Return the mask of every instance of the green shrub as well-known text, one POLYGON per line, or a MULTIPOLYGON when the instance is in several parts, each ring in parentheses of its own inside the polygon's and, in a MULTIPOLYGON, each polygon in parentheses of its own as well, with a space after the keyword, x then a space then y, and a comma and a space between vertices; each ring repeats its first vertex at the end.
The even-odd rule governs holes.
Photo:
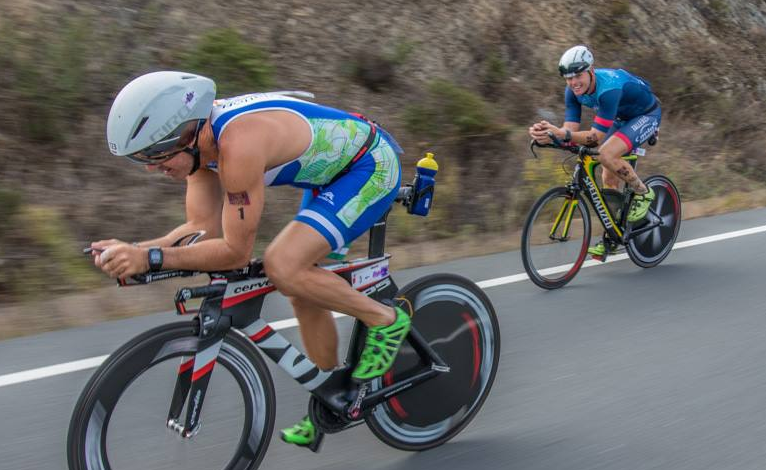
POLYGON ((494 51, 487 56, 485 63, 485 70, 484 83, 490 87, 496 87, 507 79, 508 73, 505 64, 499 54, 494 51))
POLYGON ((21 194, 17 192, 6 189, 0 189, 0 240, 2 240, 4 234, 10 231, 15 225, 15 223, 13 219, 19 211, 21 200, 21 194))
POLYGON ((268 60, 267 54, 258 46, 247 42, 238 31, 230 28, 220 28, 208 31, 199 40, 195 48, 185 54, 184 68, 213 78, 216 82, 219 96, 229 96, 261 90, 270 87, 272 83, 273 68, 268 60))
POLYGON ((502 127, 497 122, 497 112, 491 105, 474 92, 443 79, 435 79, 429 85, 427 98, 422 102, 411 105, 405 109, 404 120, 408 131, 415 135, 421 135, 431 137, 441 137, 448 136, 460 138, 472 135, 490 133, 502 131, 502 127))
POLYGON ((603 10, 599 9, 597 15, 597 19, 594 23, 591 37, 594 44, 599 51, 613 51, 622 49, 629 38, 633 19, 630 10, 630 0, 614 0, 609 2, 609 6, 603 10))
POLYGON ((44 254, 43 263, 46 267, 32 274, 31 283, 37 282, 42 285, 49 281, 49 272, 51 265, 58 269, 63 277, 61 285, 66 288, 84 288, 91 287, 98 283, 98 277, 94 272, 88 258, 83 256, 75 242, 75 238, 67 226, 62 214, 54 208, 41 206, 24 206, 19 216, 24 227, 24 233, 31 243, 39 247, 44 254))
POLYGON ((393 83, 395 72, 395 62, 390 58, 382 54, 365 50, 356 54, 351 64, 351 75, 355 81, 371 91, 378 92, 382 90, 393 83))
POLYGON ((342 66, 342 74, 349 76, 358 83, 371 91, 379 92, 393 84, 397 67, 403 65, 416 49, 416 42, 403 40, 396 42, 393 46, 379 50, 373 50, 369 46, 355 54, 351 60, 342 66))
POLYGON ((28 140, 41 143, 62 141, 67 127, 82 117, 85 108, 87 63, 91 41, 91 21, 86 17, 64 19, 57 24, 58 29, 52 32, 45 29, 31 31, 23 37, 8 21, 0 25, 0 34, 4 39, 0 46, 5 50, 0 60, 10 77, 9 90, 12 99, 17 103, 18 123, 20 133, 28 140), (49 40, 52 34, 56 40, 49 40))

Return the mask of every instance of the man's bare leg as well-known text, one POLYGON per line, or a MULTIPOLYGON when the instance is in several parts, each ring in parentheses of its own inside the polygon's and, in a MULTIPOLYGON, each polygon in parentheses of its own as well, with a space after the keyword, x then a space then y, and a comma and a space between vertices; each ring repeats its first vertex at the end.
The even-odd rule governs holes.
MULTIPOLYGON (((621 139, 611 136, 599 149, 600 153, 599 160, 602 164, 604 168, 614 174, 628 185, 637 194, 644 194, 649 191, 629 163, 621 158, 628 150, 627 146, 621 139)), ((604 183, 607 184, 606 177, 604 183)))
POLYGON ((342 312, 357 318, 368 326, 390 325, 395 319, 394 310, 358 292, 339 276, 315 265, 330 252, 330 246, 323 236, 310 226, 293 220, 280 232, 267 249, 264 258, 264 267, 270 279, 284 295, 301 299, 314 305, 318 308, 342 312))
POLYGON ((617 175, 602 165, 602 184, 604 188, 614 189, 617 190, 621 190, 624 183, 617 175))
POLYGON ((322 370, 330 370, 338 366, 337 354, 338 344, 338 337, 335 320, 329 310, 319 308, 312 304, 291 296, 290 300, 293 306, 295 315, 300 325, 300 332, 305 350, 309 358, 322 370))

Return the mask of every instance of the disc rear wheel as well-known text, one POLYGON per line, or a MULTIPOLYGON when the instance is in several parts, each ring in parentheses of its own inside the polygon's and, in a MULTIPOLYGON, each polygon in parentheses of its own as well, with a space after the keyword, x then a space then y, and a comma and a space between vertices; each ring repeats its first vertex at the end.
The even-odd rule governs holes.
POLYGON ((670 179, 661 175, 655 175, 646 179, 644 183, 655 191, 655 198, 650 207, 646 219, 634 225, 631 230, 637 231, 650 225, 657 225, 651 229, 637 234, 629 239, 627 245, 627 251, 630 258, 636 265, 646 268, 654 267, 664 260, 670 253, 679 232, 681 221, 681 206, 680 197, 676 188, 670 179))
MULTIPOLYGON (((496 374, 500 345, 499 328, 493 307, 484 293, 475 283, 456 275, 438 274, 419 279, 403 288, 396 298, 406 298, 413 308, 412 324, 451 370, 413 387, 378 406, 366 421, 374 434, 384 442, 398 449, 416 451, 439 446, 459 433, 476 415, 489 393, 496 374)), ((391 370, 383 377, 372 382, 375 391, 412 375, 426 366, 409 343, 405 341, 391 370)))

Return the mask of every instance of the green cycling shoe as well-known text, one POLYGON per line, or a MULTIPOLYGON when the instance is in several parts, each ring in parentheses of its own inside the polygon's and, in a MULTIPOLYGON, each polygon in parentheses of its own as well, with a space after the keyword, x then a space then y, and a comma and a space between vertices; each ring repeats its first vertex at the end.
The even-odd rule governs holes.
POLYGON ((605 245, 603 241, 596 243, 596 245, 589 247, 587 251, 589 255, 595 258, 603 258, 607 253, 605 245))
POLYGON ((303 419, 291 427, 287 428, 281 430, 281 438, 284 442, 300 446, 307 447, 312 445, 317 437, 317 430, 307 415, 303 419))
POLYGON ((599 261, 605 261, 607 255, 613 254, 617 252, 617 247, 610 242, 608 247, 608 249, 603 240, 594 245, 588 248, 587 253, 593 258, 599 261))
POLYGON ((652 188, 650 186, 647 193, 642 195, 635 195, 631 204, 627 219, 630 222, 637 222, 645 218, 651 204, 655 198, 655 194, 652 188))
POLYGON ((409 332, 411 324, 410 316, 402 308, 394 307, 396 318, 392 325, 369 327, 360 360, 352 374, 352 378, 360 381, 367 380, 381 376, 387 372, 393 364, 400 347, 409 332))

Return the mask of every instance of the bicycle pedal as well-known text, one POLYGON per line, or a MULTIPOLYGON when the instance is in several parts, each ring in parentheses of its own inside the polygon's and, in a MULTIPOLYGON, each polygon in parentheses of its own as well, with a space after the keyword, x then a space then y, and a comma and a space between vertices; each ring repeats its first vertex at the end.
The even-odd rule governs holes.
POLYGON ((321 432, 317 432, 315 438, 312 442, 312 443, 306 446, 308 449, 315 453, 319 452, 325 436, 325 433, 321 432))
POLYGON ((591 258, 598 261, 603 262, 605 262, 607 257, 606 255, 591 255, 591 258))

